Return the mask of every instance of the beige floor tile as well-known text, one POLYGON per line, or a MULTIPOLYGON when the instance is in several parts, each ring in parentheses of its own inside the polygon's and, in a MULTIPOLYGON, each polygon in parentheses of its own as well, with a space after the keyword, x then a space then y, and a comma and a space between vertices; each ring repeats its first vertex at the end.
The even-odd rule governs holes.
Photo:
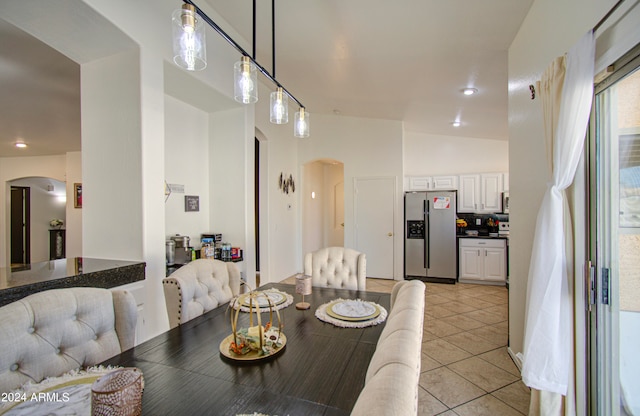
POLYGON ((425 312, 437 318, 442 318, 455 315, 459 312, 452 311, 444 306, 450 303, 444 303, 446 304, 435 305, 431 305, 425 306, 425 312))
POLYGON ((420 379, 420 386, 441 402, 450 408, 452 408, 486 394, 484 391, 462 377, 445 367, 441 367, 421 374, 420 379))
POLYGON ((429 371, 442 366, 444 364, 442 364, 428 356, 427 354, 423 353, 421 355, 421 372, 429 371))
POLYGON ((442 364, 449 364, 470 357, 470 353, 448 342, 441 339, 431 341, 423 342, 422 347, 422 353, 442 364))
POLYGON ((490 395, 486 395, 464 404, 454 409, 457 414, 461 416, 521 416, 521 413, 492 396, 490 395))
MULTIPOLYGON (((449 410, 445 412, 438 415, 439 416, 460 416, 452 410, 449 410)), ((420 414, 417 415, 421 416, 420 414)))
POLYGON ((506 347, 503 347, 478 355, 478 357, 484 360, 489 362, 494 365, 517 376, 520 376, 520 371, 513 361, 511 357, 508 353, 506 347))
POLYGON ((512 374, 477 357, 473 357, 450 364, 447 367, 484 390, 490 392, 497 390, 518 380, 520 378, 512 374))
POLYGON ((460 332, 460 333, 442 338, 444 340, 474 355, 480 354, 497 348, 499 345, 494 344, 476 335, 471 334, 467 332, 460 332))
POLYGON ((502 346, 506 346, 508 342, 508 331, 497 327, 493 325, 488 325, 474 329, 467 331, 471 334, 477 335, 486 340, 494 344, 502 346))
POLYGON ((505 330, 508 332, 509 328, 509 324, 508 320, 507 320, 494 324, 493 325, 498 328, 505 330))
POLYGON ((418 416, 432 416, 441 414, 443 412, 448 411, 448 407, 442 403, 424 389, 421 387, 419 387, 418 396, 418 416))
POLYGON ((465 313, 473 311, 477 309, 473 306, 464 303, 459 301, 450 301, 450 302, 439 305, 444 308, 452 311, 458 314, 465 313))
POLYGON ((423 330, 423 335, 422 340, 423 344, 424 342, 436 340, 442 338, 426 330, 423 330))
POLYGON ((451 301, 460 301, 468 299, 474 299, 469 297, 470 296, 462 292, 444 292, 439 294, 439 295, 448 299, 451 301))
POLYGON ((450 317, 442 318, 441 321, 455 326, 463 330, 469 330, 481 327, 487 325, 484 323, 476 320, 466 316, 460 315, 455 315, 450 317))
POLYGON ((482 297, 466 297, 464 298, 459 300, 463 303, 473 307, 476 309, 483 309, 492 307, 496 306, 494 303, 488 302, 482 299, 482 297))
POLYGON ((426 305, 438 305, 444 303, 445 303, 452 301, 448 298, 441 296, 437 294, 427 294, 425 298, 426 305))
POLYGON ((488 295, 482 296, 482 300, 493 303, 497 305, 505 304, 508 303, 508 296, 501 295, 495 294, 490 294, 492 295, 488 295))
POLYGON ((530 396, 530 389, 520 381, 518 381, 492 393, 493 396, 524 414, 528 414, 529 410, 530 396))
POLYGON ((466 313, 464 315, 477 320, 483 322, 487 324, 495 324, 503 321, 507 318, 504 318, 499 314, 488 312, 484 309, 478 310, 466 313))
POLYGON ((450 324, 446 323, 439 319, 435 319, 437 320, 429 321, 424 323, 424 329, 429 332, 433 333, 439 337, 444 337, 458 333, 462 332, 462 329, 450 324))
POLYGON ((507 303, 502 305, 497 305, 489 308, 483 309, 486 312, 492 313, 502 318, 501 321, 506 321, 508 318, 508 307, 507 303))

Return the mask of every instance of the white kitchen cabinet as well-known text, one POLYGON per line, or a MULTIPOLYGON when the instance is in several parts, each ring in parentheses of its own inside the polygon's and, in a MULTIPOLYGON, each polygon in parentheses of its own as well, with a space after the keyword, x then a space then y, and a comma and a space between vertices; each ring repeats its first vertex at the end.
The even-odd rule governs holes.
POLYGON ((509 191, 509 173, 503 173, 503 191, 509 191))
POLYGON ((506 282, 506 239, 459 238, 459 280, 462 282, 477 282, 502 284, 506 282))
POLYGON ((433 190, 458 190, 458 177, 453 175, 448 176, 436 176, 432 177, 432 182, 431 182, 433 190))
POLYGON ((465 213, 491 213, 502 212, 502 194, 503 190, 502 173, 487 173, 485 174, 475 174, 459 175, 458 202, 458 212, 465 213))
POLYGON ((413 176, 409 178, 409 186, 408 191, 427 191, 432 189, 432 177, 424 176, 413 176))

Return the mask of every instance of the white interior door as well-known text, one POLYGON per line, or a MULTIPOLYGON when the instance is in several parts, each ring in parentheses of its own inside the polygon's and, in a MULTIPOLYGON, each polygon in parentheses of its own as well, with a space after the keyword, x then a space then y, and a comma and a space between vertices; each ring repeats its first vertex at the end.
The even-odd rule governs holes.
POLYGON ((355 249, 366 254, 367 266, 367 277, 394 279, 394 224, 396 193, 394 177, 385 177, 383 178, 356 178, 354 183, 355 219, 355 249))

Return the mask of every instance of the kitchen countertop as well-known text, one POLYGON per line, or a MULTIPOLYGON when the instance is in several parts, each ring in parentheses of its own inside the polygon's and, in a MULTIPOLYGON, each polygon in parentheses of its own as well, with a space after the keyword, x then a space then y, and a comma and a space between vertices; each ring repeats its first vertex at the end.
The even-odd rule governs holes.
POLYGON ((472 236, 474 235, 465 235, 457 234, 457 238, 470 238, 497 239, 508 239, 510 235, 500 235, 496 236, 482 235, 472 236))
POLYGON ((87 287, 112 288, 145 279, 145 271, 146 263, 138 261, 131 261, 100 259, 80 257, 33 263, 26 270, 12 271, 10 267, 0 268, 0 307, 34 293, 51 289, 71 287, 87 287))

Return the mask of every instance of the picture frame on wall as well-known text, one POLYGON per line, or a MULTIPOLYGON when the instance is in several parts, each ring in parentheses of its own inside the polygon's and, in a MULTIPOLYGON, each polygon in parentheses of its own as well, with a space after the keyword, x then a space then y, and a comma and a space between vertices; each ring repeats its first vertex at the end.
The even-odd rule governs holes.
POLYGON ((82 183, 74 183, 74 208, 82 208, 82 183))
POLYGON ((186 195, 185 198, 185 212, 198 212, 199 210, 199 196, 194 196, 186 195))

